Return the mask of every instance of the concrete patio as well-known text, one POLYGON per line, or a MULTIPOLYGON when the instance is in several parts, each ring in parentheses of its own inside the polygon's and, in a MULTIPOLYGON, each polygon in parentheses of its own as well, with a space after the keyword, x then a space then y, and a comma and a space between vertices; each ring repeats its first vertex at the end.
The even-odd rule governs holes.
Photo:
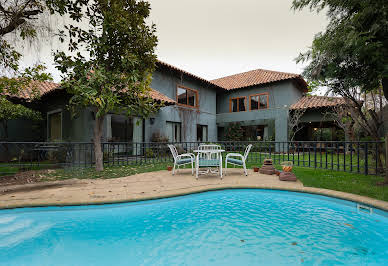
POLYGON ((162 171, 139 174, 121 178, 110 179, 82 180, 73 179, 64 181, 45 182, 23 185, 5 186, 0 189, 0 209, 33 206, 56 206, 113 203, 134 201, 152 199, 182 195, 210 190, 232 188, 260 188, 286 190, 305 192, 330 196, 363 203, 388 211, 388 202, 348 193, 324 189, 308 187, 304 187, 300 181, 294 182, 289 182, 279 181, 277 175, 263 175, 249 170, 248 176, 243 175, 242 169, 228 169, 227 173, 222 180, 217 175, 210 175, 200 176, 197 181, 191 174, 191 170, 184 169, 179 171, 176 175, 172 176, 171 172, 166 171, 162 171))

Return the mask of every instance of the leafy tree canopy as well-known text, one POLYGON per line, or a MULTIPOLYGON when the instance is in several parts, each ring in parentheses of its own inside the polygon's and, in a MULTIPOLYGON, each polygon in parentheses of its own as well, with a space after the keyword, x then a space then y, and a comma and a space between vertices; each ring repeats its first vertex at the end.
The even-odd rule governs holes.
POLYGON ((147 25, 146 20, 150 13, 150 5, 147 1, 125 0, 97 0, 92 3, 88 1, 70 0, 57 2, 56 12, 65 12, 76 22, 72 25, 67 25, 64 31, 60 32, 62 41, 67 40, 69 53, 59 52, 55 54, 56 67, 64 74, 62 84, 72 96, 70 100, 70 106, 75 113, 80 108, 91 107, 95 114, 94 139, 94 145, 96 161, 96 170, 103 170, 101 146, 102 126, 105 115, 109 113, 119 113, 134 116, 147 117, 158 110, 160 106, 149 97, 151 76, 155 68, 156 56, 154 52, 157 42, 154 25, 147 25), (88 27, 83 28, 78 25, 80 21, 88 21, 88 27), (86 51, 84 55, 81 51, 86 51))
POLYGON ((20 104, 15 104, 11 102, 4 97, 0 97, 0 125, 2 126, 4 133, 4 139, 7 140, 8 138, 8 122, 9 120, 18 119, 25 118, 23 119, 36 120, 41 120, 42 118, 41 113, 37 111, 28 108, 20 104))
POLYGON ((86 19, 91 27, 86 30, 76 25, 66 25, 66 31, 61 32, 63 39, 69 38, 69 55, 64 52, 57 52, 54 59, 58 64, 57 68, 64 74, 62 84, 73 96, 70 103, 73 108, 82 107, 94 107, 97 117, 103 116, 109 112, 119 112, 131 115, 139 115, 145 117, 155 111, 155 103, 148 97, 149 86, 156 61, 154 51, 157 41, 155 34, 155 25, 149 26, 144 21, 149 16, 150 6, 146 1, 100 0, 91 5, 88 1, 67 1, 66 5, 60 7, 58 12, 67 11, 76 22, 86 19), (70 54, 83 49, 89 54, 84 55, 79 52, 74 55, 70 54))
POLYGON ((326 30, 316 35, 310 50, 300 55, 297 59, 298 62, 303 61, 309 62, 309 64, 305 69, 304 74, 309 78, 313 80, 319 81, 321 85, 329 87, 335 92, 342 92, 350 88, 358 88, 364 91, 376 90, 382 83, 386 99, 388 96, 388 2, 383 0, 293 0, 293 7, 296 11, 307 7, 318 12, 323 10, 327 11, 329 22, 326 30))
POLYGON ((0 98, 0 119, 1 123, 3 121, 17 119, 23 118, 33 120, 41 120, 42 118, 41 113, 37 111, 32 110, 20 104, 15 104, 6 99, 2 98, 0 98))
POLYGON ((30 39, 29 40, 38 38, 37 29, 43 27, 39 22, 40 16, 44 11, 48 9, 47 2, 54 6, 51 1, 37 0, 0 0, 0 75, 0 95, 11 94, 15 94, 19 91, 30 85, 31 80, 43 81, 52 79, 49 74, 44 73, 45 67, 42 65, 36 65, 32 67, 24 69, 20 69, 20 60, 22 55, 15 47, 15 41, 30 39), (15 38, 11 44, 8 37, 11 33, 15 38))

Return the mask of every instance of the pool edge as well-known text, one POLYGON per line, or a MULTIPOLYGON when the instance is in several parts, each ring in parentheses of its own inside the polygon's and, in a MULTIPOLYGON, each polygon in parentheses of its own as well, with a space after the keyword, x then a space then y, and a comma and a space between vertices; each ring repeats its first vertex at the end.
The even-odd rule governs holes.
POLYGON ((187 189, 187 191, 167 193, 163 195, 147 196, 116 200, 115 199, 109 200, 110 199, 87 201, 72 201, 56 203, 48 203, 42 204, 38 203, 26 204, 13 204, 6 206, 0 206, 0 210, 37 207, 50 207, 79 206, 98 205, 133 202, 153 200, 176 197, 193 194, 201 193, 209 191, 213 191, 231 189, 261 189, 285 191, 297 192, 302 193, 325 196, 335 198, 365 205, 383 211, 388 212, 388 202, 368 197, 350 193, 327 189, 310 187, 296 188, 287 188, 267 186, 249 185, 237 185, 221 186, 217 186, 204 188, 187 189))

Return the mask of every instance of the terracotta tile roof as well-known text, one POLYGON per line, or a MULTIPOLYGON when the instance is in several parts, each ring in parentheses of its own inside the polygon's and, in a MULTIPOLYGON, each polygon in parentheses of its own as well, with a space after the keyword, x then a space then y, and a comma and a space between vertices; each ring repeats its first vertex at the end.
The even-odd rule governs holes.
POLYGON ((305 91, 307 90, 307 85, 303 78, 298 74, 289 73, 273 71, 261 69, 256 69, 258 70, 254 70, 242 73, 232 75, 217 79, 211 80, 212 83, 224 88, 227 90, 231 90, 235 89, 242 88, 274 82, 279 81, 293 79, 298 81, 302 87, 302 90, 305 91))
POLYGON ((176 101, 163 94, 156 90, 152 89, 151 88, 150 96, 155 100, 161 101, 169 104, 175 104, 176 102, 176 101))
POLYGON ((344 98, 340 97, 317 96, 304 96, 295 103, 289 107, 291 110, 300 109, 318 108, 322 107, 326 107, 337 106, 346 104, 346 102, 344 98))
POLYGON ((213 82, 200 77, 186 71, 169 64, 165 62, 158 60, 157 63, 158 66, 162 66, 175 71, 185 74, 193 78, 201 81, 208 84, 219 88, 224 89, 224 88, 214 83, 213 82))
POLYGON ((59 84, 52 82, 31 81, 29 86, 28 86, 23 90, 19 91, 17 95, 10 95, 10 96, 25 100, 30 101, 37 96, 42 96, 57 89, 60 89, 59 84))
MULTIPOLYGON (((14 97, 25 100, 29 101, 33 100, 36 96, 43 96, 56 90, 58 90, 62 89, 58 83, 50 82, 46 82, 32 81, 30 86, 27 87, 19 92, 18 95, 12 95, 12 97, 14 97)), ((163 94, 151 88, 150 95, 152 99, 160 101, 170 104, 174 104, 177 102, 176 101, 163 94)))

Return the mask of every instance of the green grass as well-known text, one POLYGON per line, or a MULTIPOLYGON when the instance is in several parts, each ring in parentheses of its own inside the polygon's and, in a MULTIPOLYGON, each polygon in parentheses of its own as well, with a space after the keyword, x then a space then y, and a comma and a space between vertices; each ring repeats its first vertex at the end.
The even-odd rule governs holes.
POLYGON ((13 175, 21 171, 32 170, 37 170, 48 169, 52 168, 52 164, 51 166, 49 162, 41 162, 38 164, 34 164, 36 163, 31 164, 27 163, 23 164, 17 163, 0 163, 0 176, 6 176, 13 175))
POLYGON ((4 166, 0 167, 0 176, 7 176, 17 174, 15 173, 19 172, 19 168, 17 167, 7 166, 4 166))
POLYGON ((304 186, 322 188, 346 192, 370 197, 386 201, 388 201, 388 186, 381 186, 375 185, 379 182, 381 182, 385 179, 383 177, 351 173, 336 171, 298 167, 294 167, 293 171, 304 186))
POLYGON ((167 163, 158 163, 156 164, 149 164, 126 166, 117 166, 105 167, 103 171, 99 172, 95 171, 94 168, 88 168, 66 169, 58 169, 50 173, 46 174, 46 178, 41 181, 54 180, 64 180, 73 178, 80 179, 107 179, 123 177, 137 174, 142 173, 164 170, 167 168, 167 163))

